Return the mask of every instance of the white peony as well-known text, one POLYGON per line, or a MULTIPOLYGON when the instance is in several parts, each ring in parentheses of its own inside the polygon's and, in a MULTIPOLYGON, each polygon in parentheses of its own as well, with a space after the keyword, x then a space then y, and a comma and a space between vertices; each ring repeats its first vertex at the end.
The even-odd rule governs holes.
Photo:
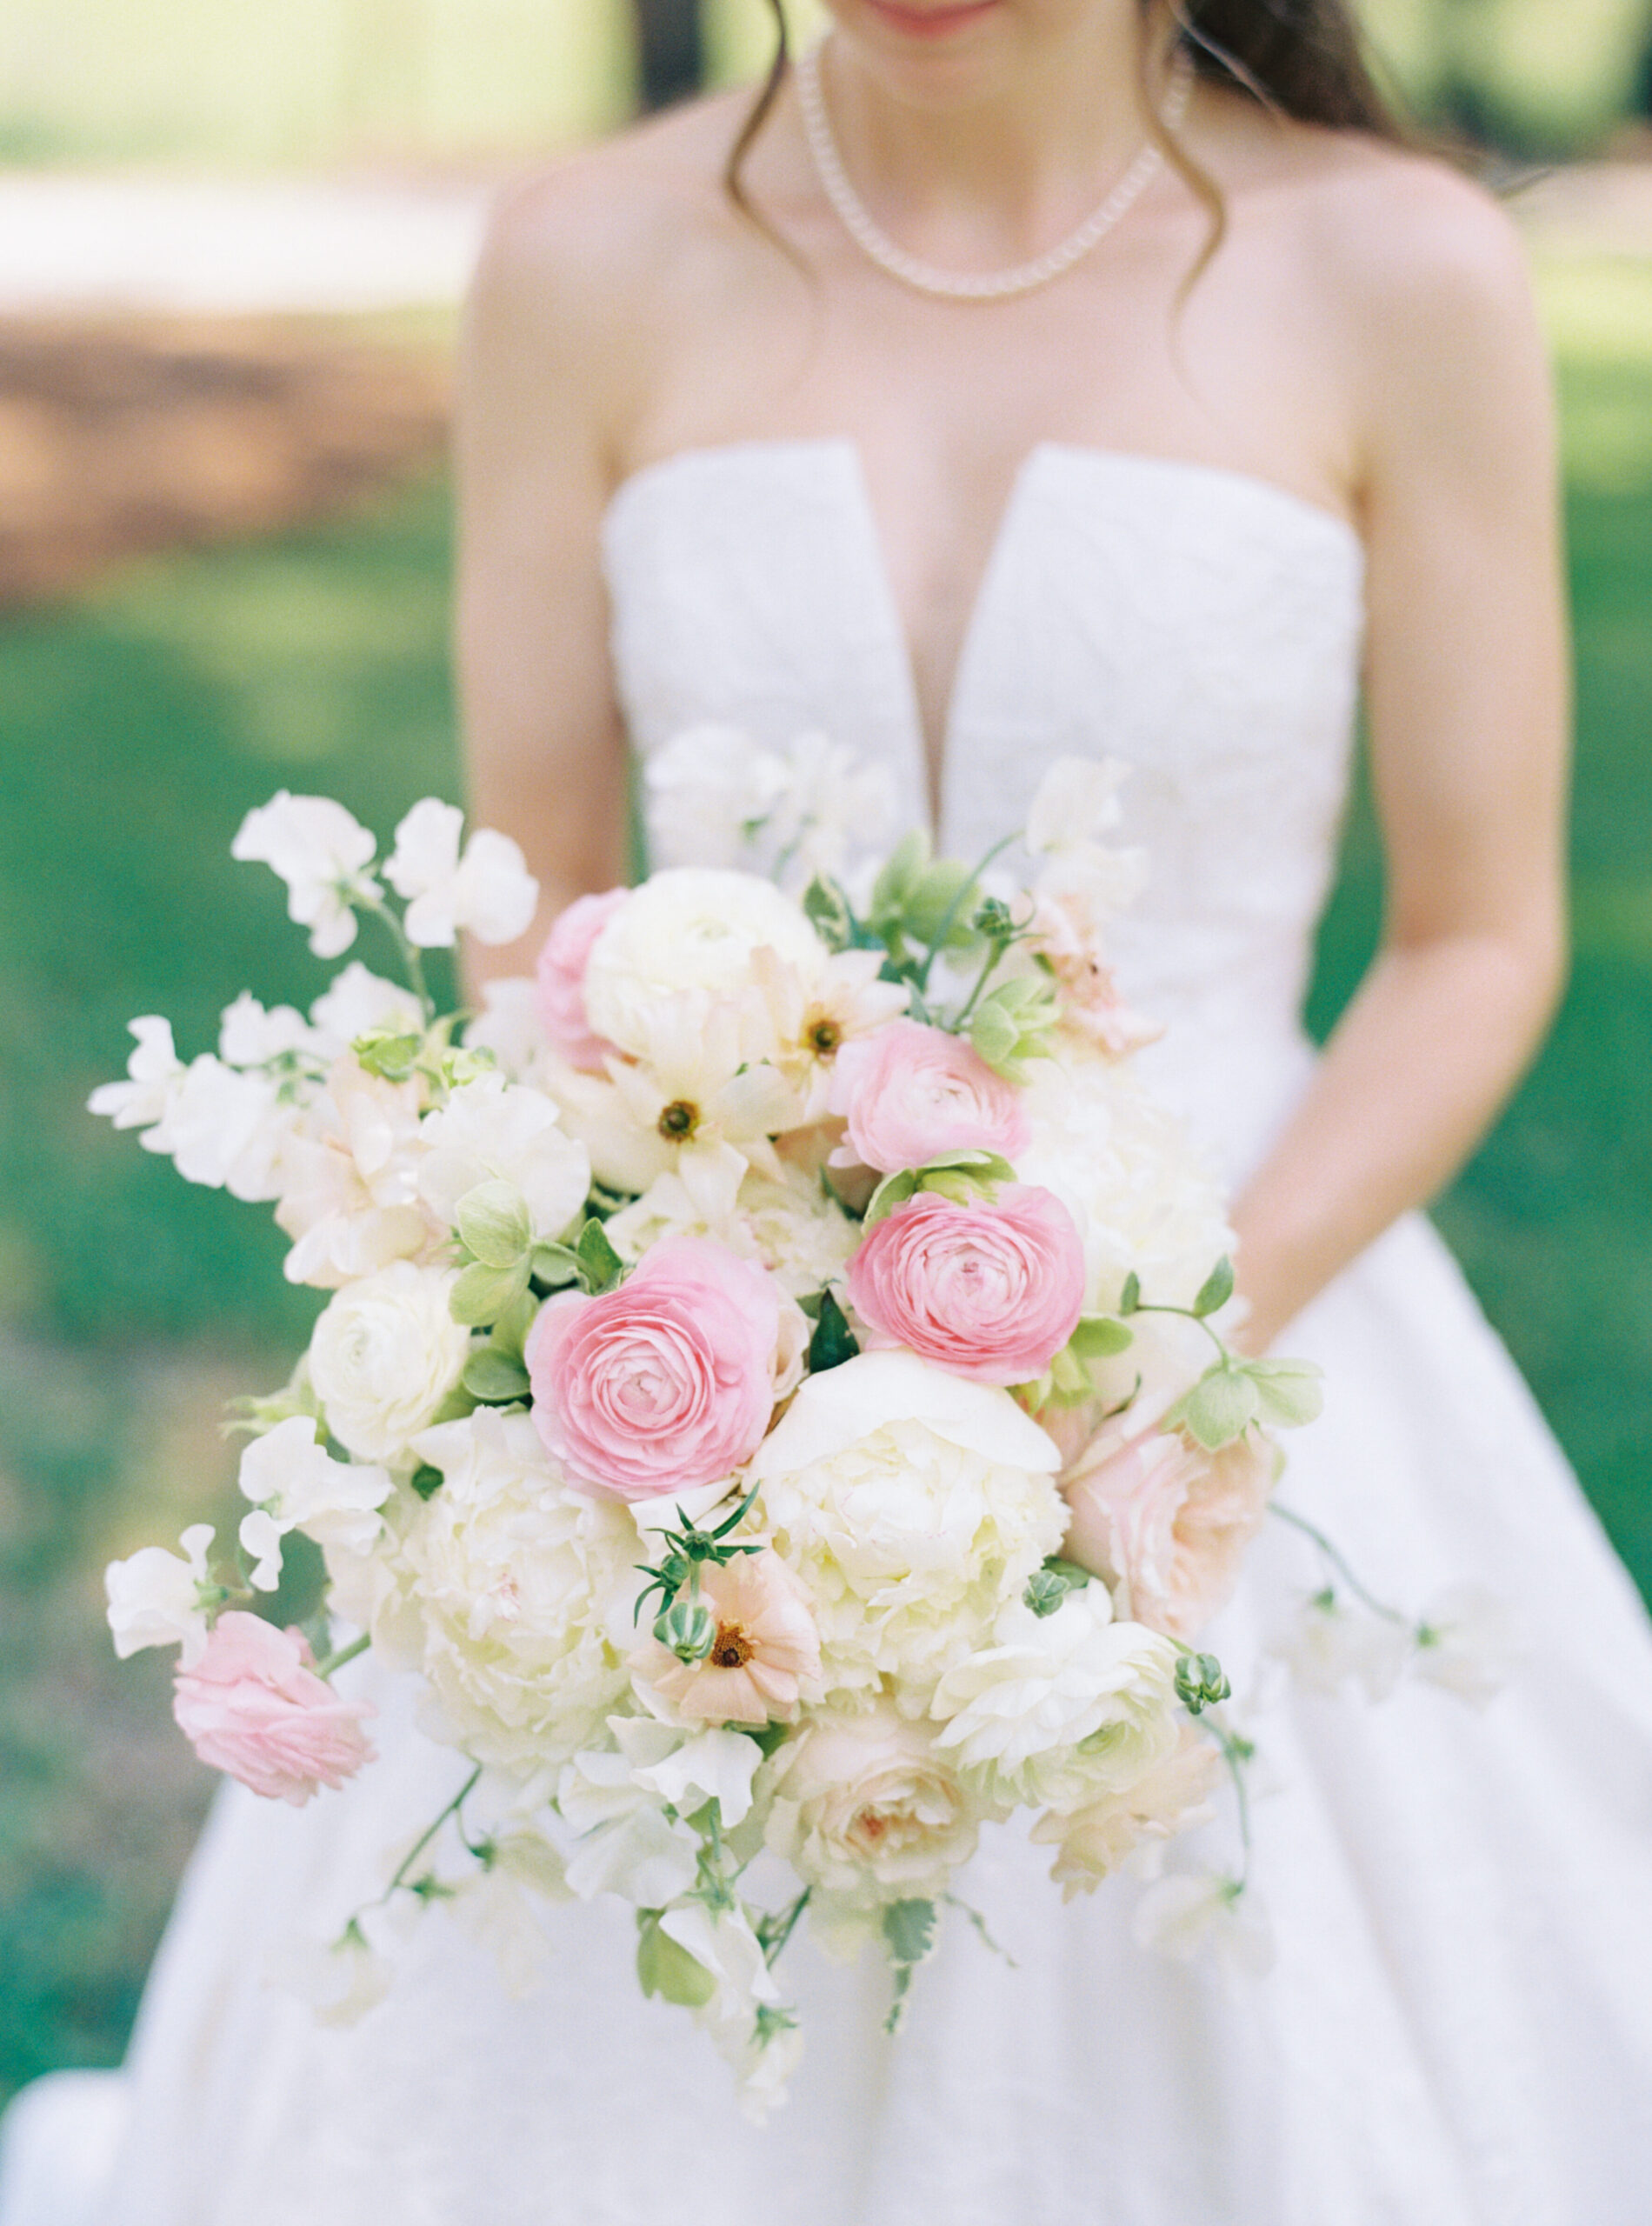
POLYGON ((469 1353, 469 1331, 453 1319, 449 1305, 455 1274, 400 1260, 338 1290, 315 1324, 309 1350, 310 1378, 330 1433, 359 1459, 395 1463, 409 1460, 412 1437, 431 1423, 446 1396, 456 1388, 469 1353))
POLYGON ((445 1733, 479 1760, 520 1773, 555 1766, 602 1739, 607 1717, 629 1689, 629 1673, 611 1636, 616 1596, 631 1595, 641 1550, 629 1514, 616 1502, 583 1499, 564 1488, 526 1413, 482 1409, 464 1419, 423 1430, 411 1450, 443 1473, 443 1483, 403 1525, 398 1554, 399 1597, 375 1624, 375 1640, 423 1671, 438 1704, 445 1733))
MULTIPOLYGON (((865 1909, 896 1899, 920 1897, 945 1891, 952 1873, 972 1854, 988 1804, 936 1743, 929 1726, 903 1715, 891 1701, 881 1696, 867 1705, 848 1701, 807 1712, 799 1729, 778 1749, 770 1766, 769 1804, 765 1829, 767 1843, 832 1903, 865 1909)), ((839 1938, 851 1942, 854 1929, 842 1926, 843 1909, 828 1908, 839 1938)))
POLYGON ((994 1800, 1069 1809, 1106 1790, 1121 1792, 1169 1758, 1177 1746, 1182 1711, 1174 1689, 1177 1649, 1172 1641, 1138 1624, 1113 1621, 1106 1588, 1096 1580, 1068 1595, 1056 1612, 1042 1618, 1016 1599, 1001 1612, 989 1645, 969 1656, 941 1678, 931 1711, 943 1723, 936 1743, 978 1779, 994 1800))
POLYGON ((806 973, 822 969, 828 954, 801 909, 767 881, 748 874, 683 867, 659 873, 631 892, 599 932, 587 963, 583 991, 590 1030, 625 1051, 640 1056, 648 1051, 649 1020, 662 998, 686 990, 717 996, 744 990, 750 980, 753 953, 764 947, 806 973))
POLYGON ((1137 1272, 1144 1295, 1159 1303, 1188 1304, 1220 1257, 1235 1249, 1222 1183, 1173 1116, 1159 1104, 1129 1067, 1101 1056, 1075 1053, 1060 1063, 1036 1063, 1020 1101, 1031 1123, 1031 1142, 1016 1158, 1018 1181, 1050 1190, 1069 1210, 1085 1243, 1087 1312, 1111 1311, 1128 1273, 1137 1272))
POLYGON ((528 931, 538 903, 538 888, 516 842, 492 829, 474 831, 460 853, 463 812, 432 796, 416 803, 396 827, 394 850, 383 870, 394 890, 409 903, 403 923, 410 942, 423 947, 450 947, 462 929, 491 946, 510 943, 528 931))
POLYGON ((352 906, 378 902, 381 893, 370 870, 376 846, 375 837, 335 800, 318 796, 296 796, 283 790, 268 803, 245 816, 231 844, 232 859, 267 863, 288 887, 290 918, 310 929, 310 947, 316 956, 328 959, 341 955, 355 939, 357 924, 352 906))
POLYGON ((123 1659, 150 1646, 181 1643, 183 1666, 191 1667, 205 1648, 209 1625, 200 1601, 201 1588, 210 1581, 206 1556, 216 1533, 212 1526, 197 1523, 182 1533, 183 1558, 158 1547, 143 1548, 129 1558, 110 1563, 105 1571, 107 1616, 117 1656, 123 1659))
POLYGON ((556 1104, 536 1090, 509 1083, 500 1076, 488 1075, 453 1090, 445 1106, 426 1116, 419 1134, 425 1152, 418 1169, 419 1194, 439 1220, 454 1227, 464 1196, 482 1183, 508 1182, 520 1192, 527 1212, 532 1242, 559 1239, 584 1203, 590 1186, 590 1165, 587 1150, 561 1130, 556 1104))
POLYGON ((936 1679, 981 1643, 1001 1607, 1062 1540, 1068 1515, 1053 1478, 1059 1460, 1054 1445, 1004 1392, 944 1372, 902 1350, 865 1354, 807 1381, 747 1470, 747 1482, 761 1486, 760 1516, 777 1550, 804 1582, 818 1621, 826 1685, 868 1689, 891 1677, 905 1688, 903 1703, 921 1709, 936 1679))

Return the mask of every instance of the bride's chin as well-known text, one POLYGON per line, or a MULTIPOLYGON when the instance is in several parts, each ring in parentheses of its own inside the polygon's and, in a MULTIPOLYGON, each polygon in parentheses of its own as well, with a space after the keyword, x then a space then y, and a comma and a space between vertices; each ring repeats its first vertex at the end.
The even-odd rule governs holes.
POLYGON ((834 0, 830 10, 834 29, 874 73, 908 96, 941 95, 976 87, 982 71, 1002 61, 1000 50, 1012 10, 1005 0, 834 0))

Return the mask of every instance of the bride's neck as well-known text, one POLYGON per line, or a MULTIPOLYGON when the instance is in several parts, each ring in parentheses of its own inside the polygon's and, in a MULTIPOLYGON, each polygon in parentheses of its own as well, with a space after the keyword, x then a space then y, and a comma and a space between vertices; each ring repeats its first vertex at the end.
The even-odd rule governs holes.
MULTIPOLYGON (((822 57, 822 77, 833 128, 844 163, 863 197, 885 218, 899 223, 976 231, 984 243, 1012 246, 1092 202, 1139 150, 1149 130, 1143 89, 1144 29, 1136 6, 1092 9, 1060 34, 1019 41, 1001 56, 949 57, 943 68, 896 65, 842 29, 833 31, 822 57)), ((1156 88, 1162 71, 1156 55, 1146 80, 1156 88)))

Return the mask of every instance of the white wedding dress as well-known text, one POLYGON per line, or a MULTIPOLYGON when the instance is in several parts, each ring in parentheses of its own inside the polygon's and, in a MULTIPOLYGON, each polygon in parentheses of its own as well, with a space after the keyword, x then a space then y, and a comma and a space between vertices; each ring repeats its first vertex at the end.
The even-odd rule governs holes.
MULTIPOLYGON (((1285 1343, 1326 1369, 1325 1416, 1292 1438, 1286 1497, 1332 1530, 1375 1590, 1411 1603, 1464 1579, 1504 1594, 1527 1625, 1528 1664, 1486 1714, 1416 1683, 1379 1706, 1282 1691, 1259 1714, 1255 1875, 1278 1937, 1272 1973, 1234 1991, 1216 1968, 1163 1961, 1132 1941, 1133 1880, 1063 1907, 1040 1851, 1008 1829, 982 1849, 964 1883, 1014 1968, 953 1918, 896 2042, 882 2036, 887 1976, 789 1953, 809 2037, 790 2101, 759 2131, 737 2115, 727 2072, 683 2014, 636 1994, 629 1913, 598 1904, 553 1912, 557 1949, 536 1996, 507 2001, 488 1956, 439 1909, 410 1935, 396 1991, 353 2029, 328 2032, 262 1980, 266 1952, 300 1929, 317 1937, 373 1889, 382 1856, 454 1788, 456 1763, 409 1729, 406 1694, 380 1686, 383 1763, 298 1813, 230 1790, 216 1812, 162 1951, 119 2095, 127 2128, 98 2226, 1641 2226, 1652 2203, 1652 1633, 1529 1395, 1427 1222, 1412 1216, 1383 1237, 1298 1321, 1285 1343)), ((943 849, 973 857, 1019 820, 1049 760, 1075 751, 1129 760, 1124 836, 1150 851, 1151 885, 1115 940, 1129 1002, 1169 1024, 1156 1073, 1237 1173, 1258 1156, 1311 1070, 1298 1013, 1344 795, 1362 636, 1362 548, 1345 523, 1263 482, 1222 470, 1042 443, 1021 470, 970 623, 946 735, 943 849)), ((777 743, 816 727, 891 766, 910 819, 923 815, 923 756, 910 665, 853 445, 809 438, 686 452, 629 480, 605 524, 619 684, 640 750, 711 716, 777 743)), ((1321 1575, 1307 1540, 1272 1524, 1212 1641, 1242 1684, 1321 1575)), ((75 2115, 68 2094, 14 2149, 43 2191, 5 2226, 58 2226, 44 2168, 75 2115)), ((1223 1817, 1174 1861, 1232 1861, 1233 1825, 1223 1817)))

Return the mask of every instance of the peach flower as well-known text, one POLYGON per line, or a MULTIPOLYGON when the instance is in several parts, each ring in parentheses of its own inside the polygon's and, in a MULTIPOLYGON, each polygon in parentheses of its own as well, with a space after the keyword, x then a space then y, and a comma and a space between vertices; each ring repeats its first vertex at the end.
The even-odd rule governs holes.
POLYGON ((942 1368, 992 1384, 1007 1385, 1037 1378, 1071 1336, 1082 1310, 1086 1281, 1082 1243, 1070 1214, 1050 1190, 1009 1184, 992 1200, 963 1206, 930 1192, 921 1192, 898 1206, 868 1232, 849 1266, 848 1290, 851 1303, 870 1330, 869 1348, 905 1346, 942 1368))
POLYGON ((1165 1838, 1208 1817, 1207 1798, 1222 1764, 1216 1744, 1184 1721, 1176 1751, 1122 1793, 1108 1793, 1065 1816, 1049 1812, 1032 1829, 1033 1842, 1057 1847, 1050 1876, 1069 1902, 1081 1892, 1093 1891, 1102 1880, 1116 1870, 1143 1840, 1165 1838))
POLYGON ((1262 1523, 1275 1475, 1275 1445, 1253 1430, 1214 1455, 1205 1451, 1182 1432, 1149 1430, 1132 1435, 1105 1429, 1067 1467, 1060 1482, 1072 1516, 1062 1553, 1120 1590, 1119 1612, 1188 1644, 1229 1597, 1236 1583, 1242 1556, 1262 1523))
POLYGON ((775 1404, 775 1372, 783 1323, 780 1289, 766 1270, 708 1239, 685 1236, 661 1240, 623 1284, 596 1297, 563 1292, 542 1307, 525 1344, 535 1423, 550 1453, 565 1466, 570 1481, 634 1502, 692 1490, 729 1475, 751 1456, 763 1438, 775 1404))
POLYGON ((703 1723, 751 1724, 796 1717, 802 1687, 818 1682, 821 1669, 819 1640, 806 1591, 780 1556, 768 1549, 703 1570, 700 1595, 717 1620, 717 1636, 710 1653, 703 1661, 683 1664, 656 1643, 632 1658, 638 1675, 679 1716, 703 1723))
POLYGON ((900 1019, 869 1034, 843 1043, 836 1054, 830 1101, 832 1110, 848 1117, 848 1141, 836 1163, 867 1165, 884 1174, 923 1166, 947 1152, 983 1148, 1012 1160, 1029 1143, 1030 1131, 1017 1090, 991 1070, 967 1041, 942 1029, 900 1019))
POLYGON ((373 1756, 360 1721, 376 1712, 369 1703, 343 1701, 314 1670, 314 1655, 297 1630, 283 1630, 255 1615, 233 1610, 220 1616, 198 1661, 176 1676, 174 1716, 203 1762, 235 1777, 257 1795, 302 1806, 324 1785, 337 1789, 373 1756))
POLYGON ((615 1047, 591 1031, 587 1016, 583 987, 585 969, 598 934, 629 892, 623 887, 602 894, 583 896, 564 910, 552 923, 536 967, 536 1009, 551 1047, 576 1068, 601 1072, 604 1056, 615 1047))

